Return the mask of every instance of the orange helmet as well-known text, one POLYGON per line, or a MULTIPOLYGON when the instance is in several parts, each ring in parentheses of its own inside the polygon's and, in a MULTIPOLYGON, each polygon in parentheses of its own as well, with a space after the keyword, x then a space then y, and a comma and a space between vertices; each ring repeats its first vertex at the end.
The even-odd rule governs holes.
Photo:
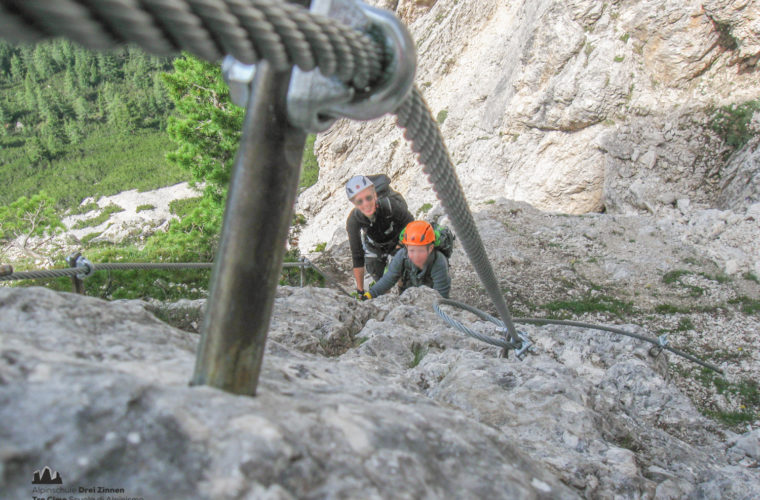
POLYGON ((420 246, 431 244, 435 242, 436 236, 433 227, 428 222, 422 221, 411 221, 403 231, 401 243, 405 245, 420 246))

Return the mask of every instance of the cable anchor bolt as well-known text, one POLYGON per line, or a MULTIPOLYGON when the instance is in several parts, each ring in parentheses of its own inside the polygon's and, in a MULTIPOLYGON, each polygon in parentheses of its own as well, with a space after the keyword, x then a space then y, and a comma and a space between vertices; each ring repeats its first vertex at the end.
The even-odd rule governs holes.
POLYGON ((661 349, 667 347, 669 343, 667 336, 669 334, 663 334, 658 337, 658 344, 661 349))
POLYGON ((87 259, 83 255, 76 254, 72 256, 66 258, 67 262, 71 265, 70 259, 74 257, 75 259, 72 267, 79 269, 82 271, 75 276, 79 279, 82 280, 94 274, 95 270, 95 266, 87 259))
POLYGON ((251 95, 251 84, 255 76, 256 64, 246 64, 239 61, 229 54, 223 59, 222 66, 222 75, 230 90, 230 97, 233 103, 241 107, 246 107, 251 95))
POLYGON ((386 65, 384 77, 367 89, 357 89, 349 86, 336 76, 325 77, 318 68, 308 72, 295 67, 290 81, 287 99, 287 114, 291 125, 313 133, 324 132, 339 118, 343 117, 358 120, 371 120, 395 111, 407 97, 412 88, 416 66, 416 51, 414 42, 405 25, 391 12, 370 6, 358 0, 312 0, 310 12, 336 19, 353 28, 364 33, 372 33, 373 38, 380 39, 385 47, 386 65))
POLYGON ((517 332, 519 338, 521 342, 520 346, 515 352, 517 358, 522 361, 526 357, 528 353, 534 353, 535 351, 533 344, 530 340, 527 334, 523 332, 517 332))

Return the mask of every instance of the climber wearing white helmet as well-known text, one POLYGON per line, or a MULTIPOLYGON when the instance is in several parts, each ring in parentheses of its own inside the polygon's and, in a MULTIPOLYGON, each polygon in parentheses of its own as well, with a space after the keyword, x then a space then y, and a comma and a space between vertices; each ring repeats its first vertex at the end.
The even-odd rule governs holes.
POLYGON ((384 174, 370 176, 358 175, 351 178, 346 185, 346 194, 354 206, 348 217, 346 225, 352 257, 353 273, 356 283, 356 291, 360 297, 364 295, 364 278, 365 268, 377 281, 382 277, 389 258, 400 248, 399 237, 401 232, 414 218, 410 212, 404 199, 399 193, 390 188, 390 179, 384 174))

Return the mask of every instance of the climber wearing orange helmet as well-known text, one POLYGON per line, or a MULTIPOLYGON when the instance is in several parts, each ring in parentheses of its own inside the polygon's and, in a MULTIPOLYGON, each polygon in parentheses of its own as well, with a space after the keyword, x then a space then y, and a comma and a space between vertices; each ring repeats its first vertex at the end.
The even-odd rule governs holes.
POLYGON ((358 296, 364 295, 364 280, 365 268, 377 281, 382 277, 389 257, 393 255, 400 249, 399 236, 403 228, 414 219, 401 195, 390 188, 390 180, 385 174, 370 176, 357 175, 351 178, 345 186, 347 196, 354 206, 348 217, 346 225, 352 257, 353 273, 356 283, 358 296))
POLYGON ((451 280, 448 271, 448 261, 445 255, 435 247, 437 236, 432 226, 424 221, 413 221, 406 226, 402 234, 401 242, 405 247, 396 253, 388 267, 387 271, 380 280, 365 293, 364 298, 373 298, 388 292, 401 277, 401 283, 400 289, 402 292, 409 287, 428 286, 439 292, 444 298, 448 298, 451 284, 451 280))

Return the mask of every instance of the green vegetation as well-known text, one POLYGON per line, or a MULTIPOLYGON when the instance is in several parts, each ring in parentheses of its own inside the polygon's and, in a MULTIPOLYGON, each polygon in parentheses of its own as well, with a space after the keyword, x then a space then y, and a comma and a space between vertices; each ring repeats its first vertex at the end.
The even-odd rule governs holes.
POLYGON ((96 238, 102 234, 102 232, 94 232, 86 235, 80 239, 80 243, 84 246, 88 246, 92 240, 96 238))
MULTIPOLYGON (((698 297, 704 295, 705 289, 701 287, 684 283, 681 280, 682 277, 688 275, 693 275, 693 272, 686 270, 673 270, 664 274, 662 278, 663 283, 668 284, 678 284, 688 290, 691 297, 698 297)), ((705 278, 721 282, 720 280, 723 279, 723 275, 709 276, 703 273, 699 274, 705 278)))
POLYGON ((428 352, 427 347, 417 342, 413 342, 411 346, 411 351, 413 355, 413 358, 408 366, 411 368, 418 366, 421 361, 425 356, 428 352))
POLYGON ((756 100, 748 101, 741 104, 733 104, 721 107, 712 112, 709 125, 712 130, 717 133, 731 150, 739 149, 745 145, 753 135, 752 131, 749 127, 753 114, 760 109, 760 99, 756 100))
POLYGON ((299 185, 299 189, 305 189, 315 184, 318 181, 319 167, 316 156, 314 152, 315 134, 308 134, 306 141, 302 161, 302 167, 299 185))
POLYGON ((692 330, 695 328, 693 323, 690 318, 686 317, 680 319, 677 328, 676 326, 676 331, 685 331, 692 330))
POLYGON ((69 211, 69 215, 79 215, 87 213, 91 211, 98 210, 100 208, 98 204, 94 202, 90 202, 83 205, 78 206, 75 208, 69 211))
POLYGON ((169 59, 149 56, 137 48, 126 47, 107 53, 91 52, 66 40, 54 40, 31 45, 12 46, 0 40, 0 186, 0 203, 8 204, 22 196, 43 191, 53 198, 58 208, 75 207, 84 197, 116 194, 126 188, 152 189, 187 179, 187 175, 167 163, 164 157, 169 142, 163 130, 173 107, 158 76, 169 67, 169 59))
POLYGON ((7 242, 23 236, 21 247, 25 248, 29 238, 33 236, 42 236, 46 234, 52 234, 63 229, 63 225, 54 208, 54 200, 43 191, 29 198, 23 196, 7 206, 0 206, 0 242, 7 242))
POLYGON ((138 213, 142 211, 146 211, 155 209, 156 208, 154 205, 150 204, 144 204, 136 207, 136 213, 138 213))
POLYGON ((679 282, 681 277, 686 275, 693 274, 691 271, 685 270, 673 270, 675 271, 670 271, 664 274, 662 278, 663 283, 668 284, 673 284, 679 282))
POLYGON ((736 383, 728 381, 704 367, 696 377, 705 387, 714 388, 718 394, 723 394, 731 401, 738 403, 739 411, 731 412, 708 409, 702 411, 706 415, 720 421, 727 425, 735 427, 741 424, 754 421, 760 416, 760 388, 757 381, 744 379, 736 383))
POLYGON ((662 314, 668 314, 687 313, 691 312, 688 309, 679 307, 671 304, 660 304, 655 307, 655 312, 662 314))
POLYGON ((633 312, 633 306, 632 302, 626 302, 609 296, 601 295, 591 296, 589 295, 584 298, 577 300, 553 301, 543 305, 543 309, 551 312, 568 311, 575 315, 579 315, 592 312, 596 312, 609 313, 619 317, 624 314, 633 312))
POLYGON ((742 312, 749 315, 756 314, 760 314, 760 300, 750 298, 746 296, 742 296, 728 301, 731 304, 739 305, 742 312))
POLYGON ((447 109, 440 110, 436 117, 436 120, 439 125, 443 125, 448 115, 448 113, 447 109))
POLYGON ((630 37, 630 35, 629 33, 624 33, 619 39, 626 44, 630 37))
POLYGON ((325 242, 319 242, 321 243, 317 243, 314 248, 314 252, 322 252, 325 250, 327 243, 325 242))
POLYGON ((614 58, 614 62, 620 62, 624 61, 625 57, 626 56, 621 55, 619 56, 615 56, 614 58))
POLYGON ((432 204, 428 203, 424 203, 418 210, 416 214, 417 217, 423 216, 432 208, 432 204))
POLYGON ((104 208, 100 214, 94 217, 87 219, 82 220, 73 225, 71 229, 79 229, 87 227, 95 227, 107 221, 111 214, 120 212, 125 210, 117 205, 111 204, 104 208))
POLYGON ((195 197, 191 198, 188 198, 173 200, 169 203, 169 210, 171 214, 176 215, 181 218, 191 213, 194 208, 201 202, 202 197, 195 197))
POLYGON ((745 280, 752 281, 756 283, 760 283, 760 280, 757 275, 751 272, 747 272, 742 275, 742 276, 745 280))

